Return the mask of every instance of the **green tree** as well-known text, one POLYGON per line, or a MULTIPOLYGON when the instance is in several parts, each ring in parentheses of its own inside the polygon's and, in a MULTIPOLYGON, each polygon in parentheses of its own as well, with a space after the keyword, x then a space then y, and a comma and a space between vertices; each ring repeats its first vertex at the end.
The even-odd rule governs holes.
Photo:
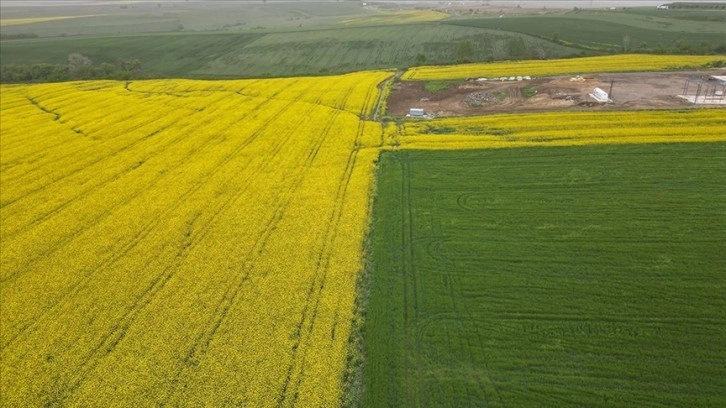
POLYGON ((466 39, 460 41, 457 47, 456 54, 457 61, 461 63, 471 62, 474 54, 474 43, 470 39, 466 39))
POLYGON ((73 53, 68 56, 68 70, 72 78, 87 78, 91 76, 92 71, 91 67, 93 62, 87 57, 79 53, 73 53))
POLYGON ((521 37, 515 37, 507 43, 509 56, 512 58, 525 58, 527 53, 527 48, 524 39, 521 37))
POLYGON ((131 59, 122 60, 121 67, 126 74, 128 78, 136 78, 140 77, 142 73, 140 60, 133 58, 131 59))

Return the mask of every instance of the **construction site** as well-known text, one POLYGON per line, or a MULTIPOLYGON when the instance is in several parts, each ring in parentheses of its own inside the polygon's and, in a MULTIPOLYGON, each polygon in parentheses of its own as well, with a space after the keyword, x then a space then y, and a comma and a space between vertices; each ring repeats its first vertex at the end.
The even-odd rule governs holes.
POLYGON ((560 110, 625 110, 691 108, 713 107, 718 108, 726 107, 726 71, 659 72, 574 75, 535 78, 527 76, 486 78, 470 78, 466 80, 437 83, 435 88, 426 82, 408 81, 394 82, 388 101, 388 114, 395 116, 424 116, 428 117, 481 115, 491 113, 560 110))

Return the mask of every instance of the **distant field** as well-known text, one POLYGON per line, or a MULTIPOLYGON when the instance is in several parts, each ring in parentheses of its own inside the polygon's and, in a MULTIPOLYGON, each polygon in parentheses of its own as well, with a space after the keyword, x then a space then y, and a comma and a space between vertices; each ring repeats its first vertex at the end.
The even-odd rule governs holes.
POLYGON ((416 66, 509 60, 549 59, 625 52, 695 54, 726 54, 726 11, 683 10, 659 13, 649 9, 578 11, 504 11, 502 19, 493 14, 450 15, 440 10, 409 8, 401 10, 383 5, 363 7, 359 2, 164 2, 100 3, 93 6, 35 7, 13 7, 11 1, 2 5, 0 62, 4 66, 23 66, 36 75, 45 68, 32 65, 47 64, 65 65, 69 54, 81 53, 96 63, 118 64, 120 60, 139 59, 145 77, 226 78, 278 77, 340 73, 376 69, 398 69, 416 66), (82 20, 73 17, 85 15, 82 20))
POLYGON ((236 33, 186 33, 127 36, 63 38, 5 41, 0 52, 3 64, 66 63, 69 54, 78 52, 91 58, 95 63, 112 62, 120 58, 139 58, 146 76, 211 78, 240 77, 283 76, 349 72, 358 70, 403 68, 418 63, 441 64, 459 59, 457 48, 462 42, 471 42, 471 56, 477 55, 477 59, 506 59, 515 45, 520 48, 523 56, 530 56, 532 50, 539 49, 551 56, 576 55, 577 50, 531 37, 485 29, 438 24, 402 24, 378 26, 343 25, 337 28, 303 30, 299 32, 284 31, 267 33, 247 31, 236 33))
POLYGON ((357 2, 315 1, 289 2, 278 2, 271 0, 267 3, 230 1, 154 2, 126 2, 67 5, 52 7, 13 7, 13 2, 2 2, 2 20, 26 18, 49 20, 44 22, 36 21, 32 25, 3 27, 3 33, 34 32, 43 37, 64 35, 69 36, 86 35, 133 34, 174 30, 201 31, 235 31, 265 28, 276 28, 329 25, 344 20, 378 16, 377 11, 364 8, 357 2), (73 21, 62 21, 57 18, 93 14, 81 25, 73 21))
POLYGON ((726 11, 715 11, 710 13, 710 18, 706 19, 703 12, 664 12, 654 13, 640 9, 611 11, 584 11, 561 14, 529 16, 507 16, 507 18, 487 18, 452 20, 450 24, 469 26, 523 33, 585 49, 606 52, 615 52, 641 50, 640 52, 674 50, 684 52, 704 53, 713 51, 726 52, 726 40, 722 37, 726 29, 726 11))
MULTIPOLYGON (((80 53, 90 58, 94 64, 113 63, 120 59, 137 58, 141 61, 144 74, 148 76, 180 77, 191 76, 191 72, 200 71, 208 62, 222 55, 231 54, 260 37, 260 35, 251 33, 231 34, 222 33, 194 34, 177 33, 179 34, 166 34, 135 36, 59 38, 13 41, 3 42, 0 52, 4 64, 37 64, 41 63, 66 64, 70 53, 80 53)), ((240 76, 244 76, 240 70, 240 76)))
POLYGON ((345 20, 338 22, 341 24, 362 24, 366 25, 377 24, 381 24, 385 25, 406 23, 419 22, 436 21, 445 19, 449 17, 449 15, 443 12, 432 10, 401 10, 403 11, 398 11, 373 15, 345 20))
POLYGON ((523 54, 530 55, 529 50, 539 47, 552 55, 573 55, 575 51, 566 47, 549 44, 545 41, 515 34, 439 24, 406 24, 394 25, 342 28, 294 33, 276 33, 268 34, 247 45, 237 52, 219 56, 193 75, 236 75, 240 72, 252 74, 280 75, 333 72, 346 72, 351 70, 404 68, 422 61, 438 64, 458 60, 458 46, 463 42, 471 42, 473 50, 471 54, 493 59, 507 58, 512 44, 523 44, 523 54))
POLYGON ((726 55, 697 55, 691 56, 669 55, 622 54, 618 55, 543 61, 530 60, 524 61, 501 62, 485 64, 461 64, 449 66, 427 66, 411 68, 402 75, 403 80, 442 80, 483 77, 536 76, 613 72, 655 71, 703 67, 709 65, 723 65, 726 61, 726 55))
POLYGON ((54 17, 50 17, 10 18, 11 19, 0 18, 0 27, 5 27, 21 25, 27 25, 46 22, 87 17, 89 16, 58 16, 54 17))
POLYGON ((700 110, 674 111, 669 110, 617 112, 556 112, 492 115, 462 118, 439 118, 431 120, 411 120, 399 125, 389 124, 387 128, 387 144, 402 149, 448 149, 452 150, 538 146, 563 146, 622 143, 626 144, 678 142, 713 142, 726 140, 726 123, 723 119, 723 109, 702 109, 700 110))
POLYGON ((722 194, 726 179, 726 143, 601 146, 464 151, 414 151, 385 153, 381 156, 371 238, 370 293, 366 311, 364 407, 574 406, 676 406, 709 407, 726 405, 726 341, 725 260, 726 203, 722 194))

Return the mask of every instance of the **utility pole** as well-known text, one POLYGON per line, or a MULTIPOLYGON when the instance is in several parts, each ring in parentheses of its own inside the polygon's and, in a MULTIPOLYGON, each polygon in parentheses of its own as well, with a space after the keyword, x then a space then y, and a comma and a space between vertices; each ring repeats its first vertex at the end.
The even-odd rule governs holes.
POLYGON ((699 82, 696 93, 694 100, 694 105, 697 104, 697 100, 699 96, 701 89, 701 85, 699 82))
POLYGON ((614 99, 612 97, 612 93, 614 81, 614 79, 611 79, 610 87, 609 89, 608 96, 610 99, 614 99))

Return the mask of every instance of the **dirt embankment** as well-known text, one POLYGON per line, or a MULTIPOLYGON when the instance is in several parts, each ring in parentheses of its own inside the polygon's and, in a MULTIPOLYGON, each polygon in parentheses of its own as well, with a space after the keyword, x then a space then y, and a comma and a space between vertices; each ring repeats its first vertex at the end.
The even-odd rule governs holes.
POLYGON ((673 72, 597 74, 581 76, 574 75, 536 78, 477 78, 449 83, 443 90, 429 91, 425 82, 395 82, 388 103, 388 114, 395 116, 405 116, 411 108, 422 108, 429 116, 465 116, 492 113, 558 110, 625 110, 681 108, 713 106, 726 107, 726 96, 719 98, 726 90, 726 86, 710 79, 710 75, 725 75, 724 72, 700 72, 673 72), (693 96, 697 93, 710 95, 708 105, 702 104, 695 105, 683 98, 684 93, 693 96), (597 87, 610 94, 611 103, 600 103, 589 95, 597 87))

